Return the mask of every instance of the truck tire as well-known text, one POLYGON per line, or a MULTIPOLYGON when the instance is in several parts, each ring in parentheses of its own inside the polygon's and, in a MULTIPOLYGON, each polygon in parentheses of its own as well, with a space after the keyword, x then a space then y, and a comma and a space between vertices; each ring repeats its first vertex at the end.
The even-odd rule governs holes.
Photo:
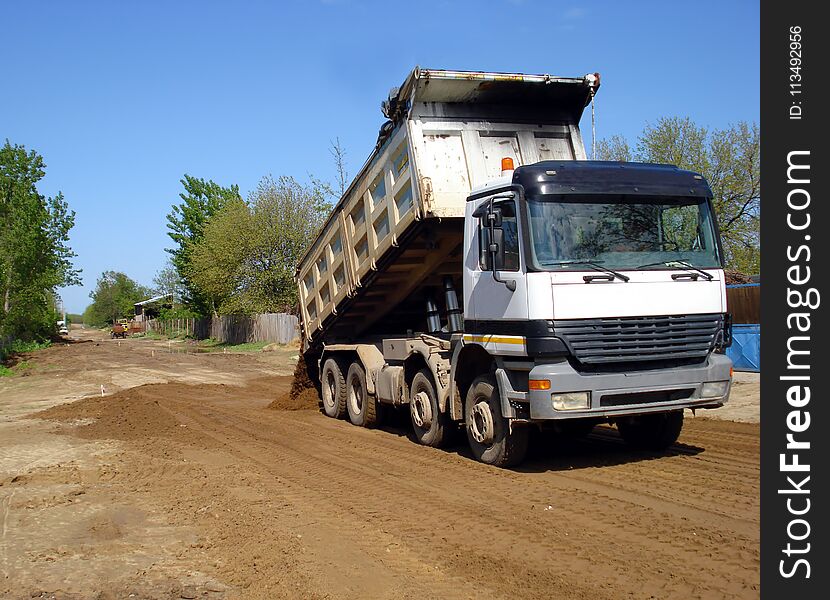
POLYGON ((320 381, 321 383, 321 393, 323 410, 326 415, 333 418, 342 418, 346 413, 346 383, 339 363, 333 358, 328 358, 323 365, 320 381))
POLYGON ((369 395, 367 390, 365 370, 360 362, 355 361, 350 366, 346 378, 346 407, 350 421, 355 425, 366 427, 373 427, 377 425, 379 418, 379 407, 376 397, 369 395))
POLYGON ((452 424, 447 414, 440 411, 432 373, 427 369, 422 369, 414 376, 410 388, 409 403, 410 417, 415 435, 419 443, 432 447, 443 447, 447 441, 452 424))
POLYGON ((527 452, 529 435, 528 429, 524 427, 516 427, 511 432, 509 420, 502 416, 501 401, 498 387, 492 375, 483 375, 475 379, 468 391, 465 402, 465 420, 468 441, 473 454, 480 462, 500 467, 516 466, 522 462, 527 452))
POLYGON ((684 419, 683 410, 679 410, 662 413, 656 413, 637 416, 617 420, 617 427, 624 441, 633 448, 656 451, 661 451, 666 449, 676 442, 682 429, 684 419))

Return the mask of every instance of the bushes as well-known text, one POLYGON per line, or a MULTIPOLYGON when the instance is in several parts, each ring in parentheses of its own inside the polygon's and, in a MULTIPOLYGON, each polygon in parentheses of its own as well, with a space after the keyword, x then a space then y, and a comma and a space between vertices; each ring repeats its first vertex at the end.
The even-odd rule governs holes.
POLYGON ((16 339, 5 345, 0 344, 0 363, 4 362, 13 355, 31 352, 49 347, 51 345, 51 341, 44 341, 40 342, 34 341, 25 341, 16 339))

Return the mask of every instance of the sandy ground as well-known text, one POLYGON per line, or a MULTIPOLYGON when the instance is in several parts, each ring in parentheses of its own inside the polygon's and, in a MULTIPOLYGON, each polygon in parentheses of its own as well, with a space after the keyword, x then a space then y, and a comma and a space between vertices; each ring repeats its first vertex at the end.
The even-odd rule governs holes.
POLYGON ((7 598, 641 598, 753 598, 759 595, 759 443, 757 378, 746 376, 734 386, 732 407, 689 416, 679 443, 663 456, 626 450, 613 428, 600 427, 586 440, 539 439, 528 461, 518 470, 499 470, 472 461, 463 446, 444 451, 417 446, 404 425, 367 430, 326 418, 312 407, 286 411, 266 408, 289 387, 295 349, 253 354, 201 354, 181 352, 182 346, 146 340, 117 341, 75 330, 73 343, 35 353, 26 376, 0 379, 0 597, 7 598), (746 423, 702 417, 726 416, 746 423))

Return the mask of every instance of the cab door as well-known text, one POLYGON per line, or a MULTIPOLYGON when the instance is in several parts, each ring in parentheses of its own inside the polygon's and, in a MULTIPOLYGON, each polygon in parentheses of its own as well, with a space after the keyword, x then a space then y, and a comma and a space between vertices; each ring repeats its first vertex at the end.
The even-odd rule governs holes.
MULTIPOLYGON (((476 331, 470 333, 492 334, 509 333, 511 323, 487 323, 494 321, 527 321, 527 294, 525 269, 522 258, 521 229, 519 225, 518 203, 515 198, 493 199, 493 208, 501 213, 499 228, 502 232, 501 236, 504 252, 498 254, 495 267, 495 278, 492 262, 492 256, 489 252, 489 229, 486 215, 479 218, 472 246, 478 249, 478 266, 472 273, 472 287, 471 294, 474 299, 472 303, 476 331), (507 282, 513 282, 515 289, 508 289, 507 282)), ((517 323, 514 327, 516 335, 521 335, 521 323, 517 323)))

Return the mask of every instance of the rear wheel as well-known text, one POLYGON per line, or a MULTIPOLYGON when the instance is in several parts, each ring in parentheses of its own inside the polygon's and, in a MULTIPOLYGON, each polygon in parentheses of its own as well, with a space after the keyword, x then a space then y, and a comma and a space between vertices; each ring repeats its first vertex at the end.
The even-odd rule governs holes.
POLYGON ((452 423, 446 413, 441 413, 439 406, 432 375, 428 369, 422 369, 414 376, 410 388, 409 406, 410 410, 410 418, 416 438, 423 445, 434 447, 441 447, 446 443, 452 423))
POLYGON ((474 380, 467 394, 465 402, 465 414, 468 442, 475 457, 482 462, 500 467, 515 466, 522 462, 527 452, 529 435, 528 428, 516 427, 511 432, 510 423, 502 414, 500 394, 494 378, 490 375, 484 375, 474 380))
POLYGON ((676 442, 682 429, 684 419, 683 410, 642 415, 617 420, 618 429, 625 442, 634 448, 657 451, 664 450, 676 442))
POLYGON ((355 425, 367 427, 373 427, 378 423, 379 411, 378 403, 375 397, 368 394, 367 390, 365 370, 359 362, 353 362, 350 366, 346 378, 346 406, 350 421, 355 425))
POLYGON ((324 363, 321 375, 321 393, 323 410, 326 415, 333 418, 342 418, 346 412, 346 382, 339 364, 334 358, 328 358, 324 363))

